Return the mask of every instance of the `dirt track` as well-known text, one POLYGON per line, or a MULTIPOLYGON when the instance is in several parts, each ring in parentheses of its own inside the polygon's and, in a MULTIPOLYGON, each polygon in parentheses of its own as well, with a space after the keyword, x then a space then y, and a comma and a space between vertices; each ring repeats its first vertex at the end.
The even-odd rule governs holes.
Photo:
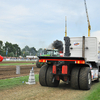
MULTIPOLYGON (((90 93, 91 90, 87 90, 89 91, 85 90, 84 91, 82 90, 75 90, 71 88, 70 84, 68 85, 62 82, 60 82, 59 86, 55 88, 51 87, 46 87, 40 86, 40 84, 38 83, 34 85, 26 85, 15 87, 12 89, 11 89, 0 91, 0 100, 80 100, 84 99, 85 96, 90 93)), ((93 84, 92 86, 92 91, 93 89, 93 84)))
MULTIPOLYGON (((65 83, 61 81, 58 87, 55 88, 51 87, 44 87, 39 84, 39 82, 34 85, 26 85, 26 84, 24 85, 15 87, 11 89, 0 91, 0 100, 82 100, 86 95, 90 93, 90 91, 93 90, 93 86, 97 83, 92 84, 91 90, 84 90, 85 91, 81 90, 75 90, 71 88, 70 84, 65 84, 65 83)), ((34 70, 35 74, 38 74, 40 69, 38 68, 33 64, 34 65, 21 66, 21 73, 20 75, 16 75, 16 66, 0 66, 0 75, 1 73, 0 78, 3 79, 1 78, 15 77, 20 76, 29 75, 29 72, 32 67, 34 67, 34 70)))
MULTIPOLYGON (((30 71, 32 68, 33 67, 35 75, 36 74, 38 74, 40 69, 41 68, 38 68, 34 65, 36 64, 32 64, 30 65, 20 65, 20 73, 18 76, 16 73, 16 66, 0 66, 0 79, 10 78, 15 77, 22 76, 29 75, 30 71)), ((10 61, 9 63, 11 63, 10 61)), ((24 63, 26 63, 25 61, 24 63)), ((17 61, 17 63, 18 63, 18 62, 17 61)))

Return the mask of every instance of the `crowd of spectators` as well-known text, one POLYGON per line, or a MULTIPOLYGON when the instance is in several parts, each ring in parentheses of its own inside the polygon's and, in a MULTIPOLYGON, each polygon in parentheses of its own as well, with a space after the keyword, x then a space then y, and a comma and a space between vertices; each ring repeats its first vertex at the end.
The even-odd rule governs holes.
POLYGON ((21 57, 8 57, 4 56, 3 59, 5 61, 12 60, 15 61, 13 60, 17 61, 24 60, 30 61, 28 60, 37 60, 37 58, 33 58, 21 57))

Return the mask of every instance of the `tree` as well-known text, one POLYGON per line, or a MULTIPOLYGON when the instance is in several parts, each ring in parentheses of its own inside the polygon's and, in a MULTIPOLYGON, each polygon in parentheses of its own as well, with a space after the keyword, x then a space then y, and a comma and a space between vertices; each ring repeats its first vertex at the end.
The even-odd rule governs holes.
POLYGON ((8 55, 8 51, 9 43, 7 42, 6 42, 4 47, 3 45, 3 48, 5 52, 3 53, 5 53, 4 56, 8 55))
POLYGON ((0 50, 3 45, 3 43, 0 39, 0 50))
POLYGON ((6 42, 4 48, 6 52, 6 55, 8 55, 8 53, 14 52, 14 48, 12 44, 13 43, 6 42))
POLYGON ((14 53, 16 57, 17 56, 21 55, 21 49, 17 44, 13 44, 14 49, 14 53))
POLYGON ((30 50, 30 54, 35 56, 37 52, 35 48, 33 47, 31 47, 30 50))
POLYGON ((11 44, 13 43, 6 42, 4 47, 3 47, 6 53, 5 56, 14 56, 19 57, 17 56, 21 55, 21 51, 20 47, 16 44, 11 44))
MULTIPOLYGON (((34 47, 28 48, 30 47, 26 45, 25 48, 24 47, 21 52, 21 48, 17 45, 19 44, 15 44, 9 43, 7 40, 6 42, 4 46, 3 47, 3 43, 0 39, 0 55, 4 56, 13 57, 14 56, 19 57, 21 55, 25 57, 27 56, 25 55, 35 55, 33 56, 37 55, 37 51, 35 47, 34 47)), ((39 53, 41 51, 40 49, 39 53)))
POLYGON ((2 55, 3 51, 3 43, 0 39, 0 55, 2 55))
POLYGON ((22 53, 25 58, 27 54, 28 56, 30 54, 30 50, 29 46, 26 45, 25 48, 22 49, 22 53))
POLYGON ((12 52, 8 54, 8 56, 13 57, 14 57, 14 53, 12 52))
POLYGON ((37 52, 37 56, 43 55, 44 53, 44 51, 41 47, 37 52))
POLYGON ((35 56, 37 53, 37 51, 35 47, 28 48, 30 47, 26 45, 22 50, 22 53, 25 58, 28 54, 29 55, 35 56))

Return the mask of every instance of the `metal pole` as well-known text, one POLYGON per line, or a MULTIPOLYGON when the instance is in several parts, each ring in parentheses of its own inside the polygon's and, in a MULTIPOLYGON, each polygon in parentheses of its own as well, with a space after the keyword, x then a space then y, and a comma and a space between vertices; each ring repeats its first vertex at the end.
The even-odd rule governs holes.
POLYGON ((83 36, 82 40, 83 38, 82 43, 82 57, 86 58, 85 57, 85 36, 83 36))
POLYGON ((67 16, 65 16, 65 38, 67 35, 67 16))

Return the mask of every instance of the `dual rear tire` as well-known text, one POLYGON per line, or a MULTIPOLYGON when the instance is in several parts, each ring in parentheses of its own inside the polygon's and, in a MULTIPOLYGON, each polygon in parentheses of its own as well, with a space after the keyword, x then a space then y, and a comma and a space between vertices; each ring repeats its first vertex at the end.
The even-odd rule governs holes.
POLYGON ((44 64, 41 68, 39 74, 39 83, 43 86, 47 86, 46 75, 48 69, 48 65, 46 64, 44 64))
MULTIPOLYGON (((91 86, 91 72, 89 67, 75 67, 72 69, 71 76, 71 87, 75 89, 89 90, 91 86)), ((53 74, 52 73, 52 66, 50 66, 46 64, 44 64, 41 68, 39 74, 39 81, 42 86, 44 86, 57 87, 59 85, 59 81, 55 79, 53 74)))
POLYGON ((71 76, 71 87, 75 89, 79 89, 79 80, 78 82, 79 78, 79 75, 80 67, 75 67, 72 69, 71 76))
POLYGON ((41 68, 39 74, 39 81, 42 86, 56 87, 59 85, 59 81, 55 79, 53 74, 52 73, 52 66, 50 66, 46 64, 44 64, 41 68))
POLYGON ((91 72, 89 67, 81 67, 83 68, 79 67, 76 67, 72 69, 71 76, 71 87, 75 89, 89 90, 91 86, 91 72))
POLYGON ((81 67, 79 78, 79 85, 80 89, 87 90, 89 90, 91 86, 91 72, 89 67, 83 67, 82 69, 81 67))

